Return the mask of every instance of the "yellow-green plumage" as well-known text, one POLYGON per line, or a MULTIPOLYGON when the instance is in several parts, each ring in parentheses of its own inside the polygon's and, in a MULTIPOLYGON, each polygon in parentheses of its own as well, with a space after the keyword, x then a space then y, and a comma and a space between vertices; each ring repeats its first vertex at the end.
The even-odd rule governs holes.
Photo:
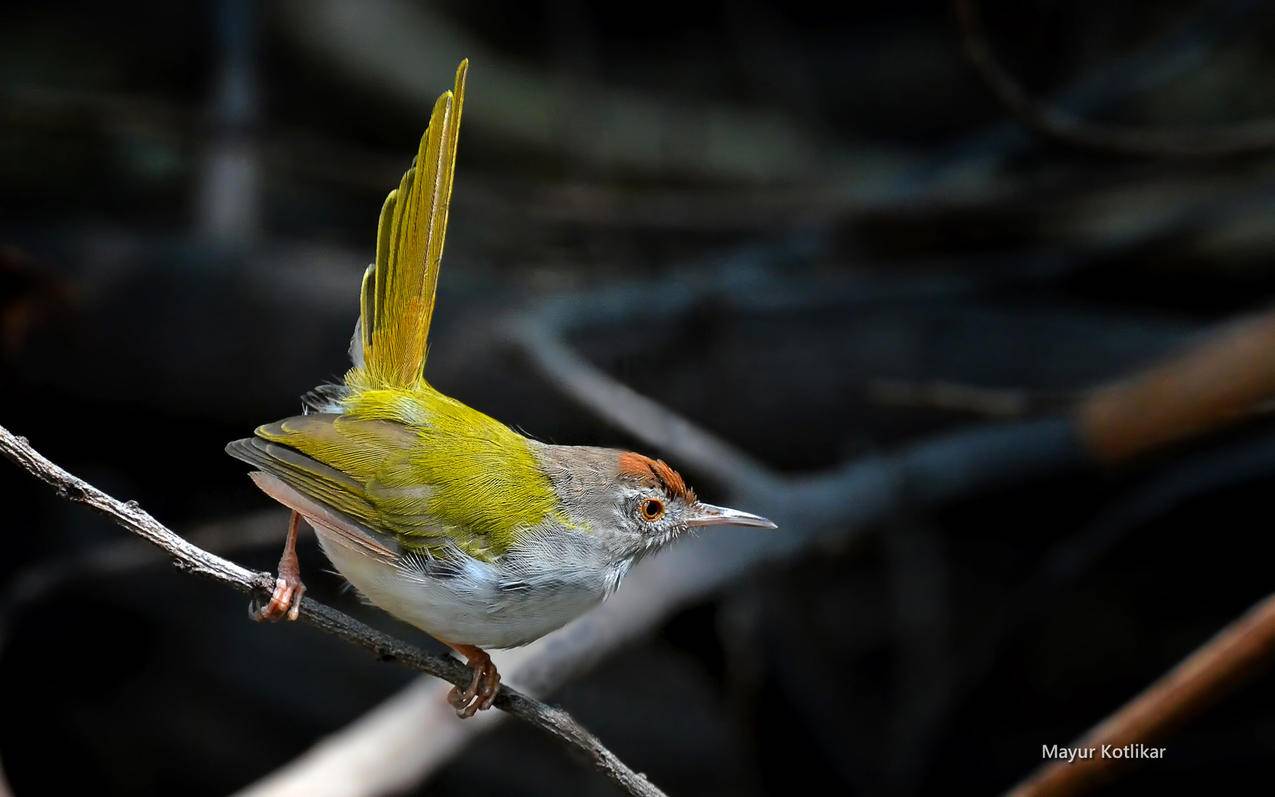
POLYGON ((236 456, 249 459, 302 493, 380 532, 393 534, 404 547, 436 551, 450 545, 487 562, 511 549, 520 535, 560 509, 552 486, 536 460, 528 440, 494 419, 436 391, 424 378, 423 372, 448 215, 468 61, 457 69, 455 88, 439 97, 413 164, 387 198, 380 214, 375 263, 365 271, 361 295, 361 319, 355 342, 355 364, 346 375, 338 411, 305 415, 258 427, 256 437, 279 445, 240 449, 236 456))
POLYGON ((229 442, 227 452, 254 467, 252 479, 263 492, 293 511, 273 594, 257 619, 298 618, 304 591, 295 546, 301 517, 312 527, 327 558, 369 601, 450 645, 468 660, 475 676, 468 690, 454 689, 449 699, 462 717, 493 705, 500 678, 484 649, 520 646, 563 626, 613 593, 633 563, 695 526, 731 523, 774 528, 764 518, 702 503, 671 467, 643 455, 602 448, 548 445, 531 441, 482 413, 439 393, 424 378, 427 344, 447 224, 467 68, 460 63, 454 89, 438 99, 412 165, 387 198, 380 214, 375 259, 362 278, 360 319, 350 348, 353 365, 340 385, 321 385, 305 397, 306 414, 259 426, 254 437, 229 442))
POLYGON ((380 531, 394 534, 409 548, 438 548, 450 542, 472 556, 486 561, 505 552, 516 540, 519 532, 539 525, 558 505, 552 486, 537 464, 526 439, 499 422, 422 384, 416 389, 376 389, 352 392, 346 401, 344 415, 320 414, 301 416, 257 428, 257 437, 287 446, 338 472, 349 480, 336 480, 326 473, 311 474, 315 481, 303 486, 291 481, 294 487, 380 531))
POLYGON ((362 363, 347 373, 346 384, 353 388, 384 387, 414 388, 422 376, 447 225, 468 64, 465 59, 457 69, 454 89, 439 96, 412 166, 405 172, 398 188, 388 194, 379 219, 375 262, 364 275, 361 297, 361 322, 362 363))

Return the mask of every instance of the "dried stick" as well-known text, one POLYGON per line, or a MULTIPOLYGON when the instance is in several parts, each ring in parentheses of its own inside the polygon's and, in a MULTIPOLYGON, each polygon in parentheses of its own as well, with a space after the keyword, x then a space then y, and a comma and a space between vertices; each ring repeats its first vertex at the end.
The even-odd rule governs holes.
POLYGON ((1124 706, 1093 728, 1071 746, 1095 749, 1094 757, 1070 763, 1057 760, 1041 768, 1009 793, 1015 797, 1058 797, 1085 793, 1109 778, 1132 759, 1102 757, 1103 745, 1117 748, 1132 744, 1150 745, 1215 703, 1275 659, 1275 594, 1257 604, 1124 706))
POLYGON ((1010 76, 992 52, 974 0, 954 0, 954 9, 966 55, 984 82, 1000 102, 1023 123, 1038 133, 1071 146, 1098 152, 1141 157, 1184 158, 1213 158, 1259 154, 1275 149, 1275 121, 1263 120, 1226 127, 1173 131, 1150 129, 1121 125, 1096 124, 1071 116, 1032 98, 1014 78, 1010 76))
MULTIPOLYGON (((276 582, 273 574, 254 572, 191 544, 141 509, 134 501, 121 502, 52 463, 23 439, 0 426, 0 454, 53 488, 62 498, 83 504, 113 520, 118 525, 164 550, 179 570, 208 577, 251 595, 269 594, 276 582)), ((661 797, 664 793, 639 773, 634 772, 561 708, 549 706, 508 687, 502 687, 494 705, 564 742, 569 747, 583 753, 592 766, 630 794, 648 797, 661 797)), ((394 661, 462 687, 467 686, 471 671, 457 660, 432 654, 375 630, 337 610, 307 598, 302 601, 301 620, 368 650, 382 660, 394 661)))
POLYGON ((1269 354, 1275 350, 1275 309, 1226 324, 1162 363, 1092 392, 1078 408, 1078 428, 1087 448, 1099 462, 1119 463, 1164 445, 1222 427, 1266 406, 1265 402, 1275 395, 1275 362, 1269 354))

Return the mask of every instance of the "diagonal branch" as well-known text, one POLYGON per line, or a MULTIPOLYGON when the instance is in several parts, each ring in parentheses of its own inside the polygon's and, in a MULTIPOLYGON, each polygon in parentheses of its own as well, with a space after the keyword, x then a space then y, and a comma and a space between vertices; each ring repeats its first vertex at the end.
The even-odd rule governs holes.
MULTIPOLYGON (((1269 665, 1275 654, 1275 594, 1265 598, 1202 645, 1171 670, 1071 745, 1077 748, 1153 747, 1175 729, 1187 723, 1269 665)), ((1113 778, 1120 769, 1128 767, 1142 755, 1109 758, 1102 754, 1072 762, 1053 761, 1041 767, 1010 792, 1011 797, 1060 797, 1085 794, 1113 778)))
MULTIPOLYGON (((178 569, 210 578, 251 595, 269 594, 276 580, 271 574, 252 571, 191 544, 141 509, 134 501, 121 502, 49 461, 25 440, 0 426, 0 454, 53 488, 62 498, 83 504, 113 520, 118 525, 166 551, 178 569)), ((584 756, 593 767, 629 793, 643 797, 663 797, 663 792, 642 775, 633 771, 561 708, 550 706, 504 685, 493 705, 553 736, 584 756)), ((394 661, 462 687, 470 680, 470 669, 454 659, 428 654, 416 647, 378 631, 333 608, 307 598, 302 601, 301 620, 367 650, 383 660, 394 661)))

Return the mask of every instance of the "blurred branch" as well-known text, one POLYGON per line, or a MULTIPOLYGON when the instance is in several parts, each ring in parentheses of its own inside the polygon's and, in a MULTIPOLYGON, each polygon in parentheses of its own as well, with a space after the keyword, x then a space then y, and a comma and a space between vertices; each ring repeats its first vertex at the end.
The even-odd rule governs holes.
MULTIPOLYGON (((133 538, 121 538, 38 562, 18 570, 0 593, 0 649, 6 644, 5 632, 9 619, 19 608, 37 601, 78 578, 127 574, 165 561, 164 551, 133 538)), ((223 554, 254 547, 278 544, 282 514, 277 509, 250 513, 233 521, 217 522, 198 527, 186 536, 191 543, 211 553, 223 554)))
POLYGON ((935 695, 923 709, 927 716, 916 719, 924 736, 911 760, 924 763, 915 774, 923 783, 935 763, 931 753, 941 734, 952 729, 943 727, 950 717, 975 700, 996 664, 996 656, 1006 641, 1030 625, 1045 622, 1081 577, 1092 573, 1103 558, 1138 529, 1155 529, 1154 521, 1175 511, 1186 502, 1235 485, 1268 477, 1275 468, 1275 436, 1268 434, 1251 441, 1223 445, 1220 450, 1191 456, 1170 466, 1147 486, 1122 500, 1074 534, 1055 544, 1041 559, 1041 563, 983 621, 981 630, 967 638, 949 677, 950 689, 935 695))
POLYGON ((1036 391, 1023 388, 995 388, 941 381, 921 382, 881 379, 869 381, 866 395, 880 404, 972 413, 991 418, 1012 418, 1076 408, 1078 429, 1088 451, 1100 463, 1119 463, 1173 442, 1187 439, 1247 417, 1272 413, 1275 393, 1275 364, 1267 354, 1275 348, 1275 309, 1208 330, 1195 342, 1157 364, 1087 392, 1036 391))
POLYGON ((543 324, 529 319, 522 328, 519 343, 523 353, 565 393, 609 422, 670 454, 679 462, 711 474, 740 489, 750 485, 760 485, 773 481, 773 476, 765 466, 744 452, 662 405, 640 394, 589 363, 543 324))
POLYGON ((1224 326, 1165 362, 1093 392, 1079 407, 1078 427, 1087 447, 1099 461, 1111 463, 1125 460, 1163 445, 1223 426, 1256 410, 1266 410, 1266 403, 1275 393, 1275 362, 1270 355, 1275 349, 1275 310, 1268 311, 1224 326))
MULTIPOLYGON (((1068 423, 1049 416, 1036 423, 1004 424, 923 442, 895 455, 854 460, 829 473, 782 478, 697 426, 599 371, 563 342, 563 333, 589 320, 589 310, 567 308, 555 313, 541 312, 523 331, 519 346, 557 387, 595 413, 615 423, 646 442, 717 475, 744 495, 766 495, 767 486, 783 495, 786 511, 761 507, 784 526, 840 522, 843 535, 907 507, 931 505, 993 485, 1086 461, 1096 464, 1119 464, 1144 453, 1224 427, 1264 409, 1275 390, 1275 367, 1267 355, 1275 346, 1275 310, 1212 330, 1165 361, 1081 396, 1068 423)), ((1024 395, 996 395, 945 387, 940 390, 921 390, 922 398, 950 405, 954 400, 1005 415, 1027 412, 1034 405, 1063 404, 1061 395, 1028 401, 1024 395)), ((615 308, 641 306, 637 302, 574 302, 570 308, 605 306, 613 323, 623 320, 615 308)), ((800 550, 813 539, 809 532, 787 541, 788 552, 800 550)))
POLYGON ((323 65, 398 99, 406 108, 429 108, 438 89, 438 75, 450 75, 460 57, 469 56, 474 65, 474 87, 466 109, 475 128, 515 145, 568 155, 573 162, 683 176, 687 174, 773 181, 827 173, 831 165, 844 167, 855 155, 793 122, 790 114, 766 109, 736 107, 712 99, 687 96, 684 76, 669 72, 670 87, 658 93, 609 84, 601 91, 586 83, 577 92, 553 76, 511 59, 433 6, 390 0, 353 5, 332 0, 298 2, 294 0, 278 5, 282 33, 294 43, 315 53, 323 65), (580 134, 564 138, 561 125, 565 117, 580 134), (681 142, 677 147, 662 146, 660 142, 681 142))
MULTIPOLYGON (((1119 747, 1132 744, 1152 745, 1171 731, 1189 721, 1268 665, 1275 656, 1275 595, 1270 595, 1233 622, 1131 701, 1097 725, 1071 746, 1086 748, 1119 747)), ((1043 767, 1012 790, 1014 797, 1055 797, 1082 794, 1101 784, 1130 761, 1126 758, 1109 758, 1096 754, 1090 759, 1078 759, 1073 763, 1055 761, 1043 767)))
MULTIPOLYGON (((276 582, 272 574, 251 571, 235 563, 198 548, 157 521, 133 501, 121 502, 59 467, 37 452, 27 441, 0 426, 0 454, 53 488, 62 498, 85 505, 112 519, 115 523, 164 550, 179 570, 208 577, 254 596, 268 595, 276 582)), ((494 705, 529 723, 585 755, 594 768, 630 794, 657 797, 664 794, 641 774, 635 773, 562 709, 550 706, 503 686, 494 705)), ((379 659, 398 662, 464 688, 470 679, 470 669, 454 659, 427 654, 415 647, 373 629, 336 610, 307 598, 302 603, 301 620, 374 653, 379 659)))
POLYGON ((213 111, 215 133, 205 155, 198 191, 199 218, 203 233, 209 241, 225 245, 244 245, 257 235, 262 205, 259 143, 253 131, 258 115, 257 41, 260 11, 252 0, 229 0, 220 4, 217 10, 218 63, 213 111))
POLYGON ((1275 121, 1263 120, 1234 126, 1173 131, 1118 125, 1091 123, 1033 99, 996 58, 988 41, 975 0, 952 0, 965 54, 981 78, 998 100, 1027 127, 1049 138, 1071 146, 1098 152, 1145 157, 1176 158, 1214 158, 1265 153, 1275 149, 1275 121))
POLYGON ((995 418, 1012 418, 1062 409, 1067 404, 1067 397, 1019 388, 995 388, 945 381, 911 382, 889 379, 874 379, 867 384, 867 397, 878 404, 968 413, 995 418))

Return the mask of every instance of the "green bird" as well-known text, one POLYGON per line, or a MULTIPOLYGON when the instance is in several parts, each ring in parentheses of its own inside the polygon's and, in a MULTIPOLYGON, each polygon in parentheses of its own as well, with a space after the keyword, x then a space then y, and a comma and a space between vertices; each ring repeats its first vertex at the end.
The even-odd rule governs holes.
POLYGON ((368 601, 447 644, 465 658, 474 675, 467 689, 453 688, 448 698, 462 718, 491 706, 501 679, 486 650, 524 645, 566 624, 612 595, 632 565, 695 527, 725 524, 775 528, 766 518, 701 502, 678 473, 662 461, 624 450, 543 444, 436 390, 424 377, 427 343, 447 225, 468 64, 460 62, 453 88, 437 100, 414 162, 381 207, 374 261, 362 278, 360 315, 350 348, 353 363, 340 385, 324 384, 304 396, 305 413, 258 427, 253 437, 230 442, 226 452, 252 466, 255 485, 293 512, 273 596, 257 615, 260 620, 297 619, 303 590, 295 546, 300 518, 308 521, 331 563, 368 601))

